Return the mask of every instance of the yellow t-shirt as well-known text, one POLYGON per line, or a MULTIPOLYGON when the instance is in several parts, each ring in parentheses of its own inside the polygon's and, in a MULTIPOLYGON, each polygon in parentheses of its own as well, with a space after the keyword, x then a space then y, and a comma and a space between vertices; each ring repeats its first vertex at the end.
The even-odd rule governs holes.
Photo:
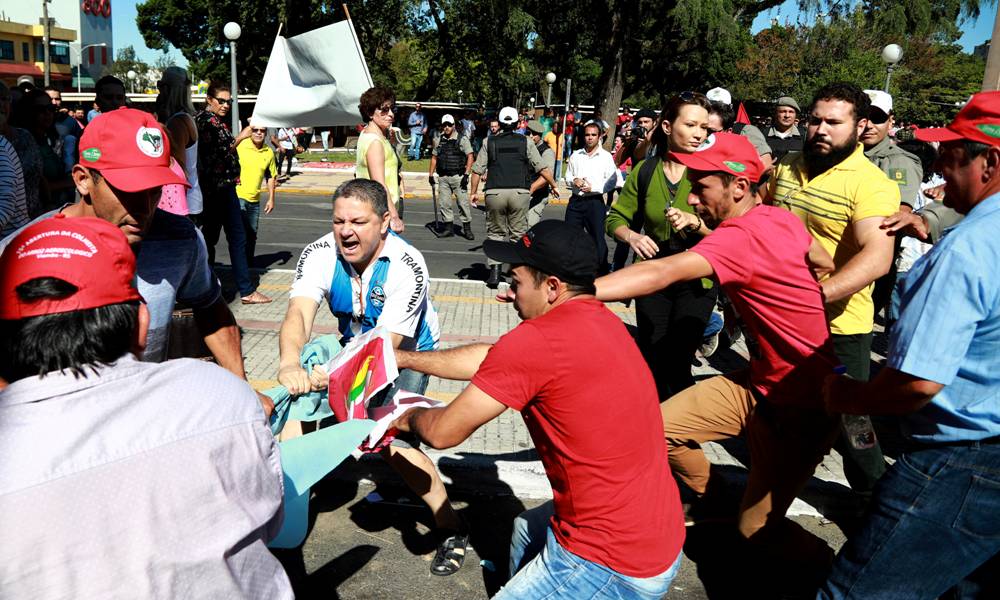
MULTIPOLYGON (((833 258, 837 271, 860 251, 860 245, 854 236, 852 224, 866 218, 890 216, 899 210, 900 202, 899 186, 893 182, 877 167, 864 156, 863 146, 859 144, 854 152, 845 160, 809 181, 802 154, 796 153, 781 161, 776 168, 768 188, 768 196, 773 204, 787 208, 801 219, 809 232, 833 258)), ((872 296, 873 283, 844 299, 827 305, 826 310, 831 333, 841 335, 865 334, 873 331, 874 307, 872 296)))
POLYGON ((259 201, 259 195, 265 172, 269 173, 271 178, 276 177, 276 166, 274 154, 271 148, 265 144, 259 149, 255 146, 250 138, 242 140, 237 147, 237 152, 240 165, 240 178, 236 188, 237 197, 255 203, 259 201))
POLYGON ((385 137, 364 131, 359 136, 356 152, 356 177, 360 178, 371 179, 368 169, 366 156, 369 146, 373 143, 381 143, 384 151, 384 182, 389 194, 389 199, 394 205, 398 205, 399 195, 399 182, 398 178, 399 166, 398 157, 385 137))

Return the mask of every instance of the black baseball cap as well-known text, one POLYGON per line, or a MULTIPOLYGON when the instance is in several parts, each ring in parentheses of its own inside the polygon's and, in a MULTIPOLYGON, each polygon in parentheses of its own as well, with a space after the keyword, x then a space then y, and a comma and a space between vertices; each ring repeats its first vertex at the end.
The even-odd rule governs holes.
POLYGON ((582 285, 592 284, 597 276, 598 266, 596 244, 582 229, 559 220, 544 220, 531 227, 517 242, 504 242, 493 240, 484 241, 484 252, 489 258, 514 265, 523 264, 557 277, 564 282, 582 285))
POLYGON ((657 116, 656 112, 648 108, 644 108, 635 113, 634 117, 636 120, 640 118, 650 118, 656 120, 657 116))

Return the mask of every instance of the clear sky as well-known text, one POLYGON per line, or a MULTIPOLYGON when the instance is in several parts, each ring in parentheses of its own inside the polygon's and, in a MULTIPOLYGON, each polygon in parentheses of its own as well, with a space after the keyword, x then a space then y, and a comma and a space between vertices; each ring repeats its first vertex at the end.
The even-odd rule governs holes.
MULTIPOLYGON (((147 48, 136 24, 136 8, 137 0, 118 0, 114 3, 113 22, 115 47, 120 48, 130 45, 134 47, 140 59, 152 64, 161 52, 147 48)), ((985 5, 979 19, 964 25, 965 33, 959 41, 960 45, 968 52, 990 38, 997 7, 985 5)), ((769 26, 771 19, 778 18, 782 23, 787 19, 793 23, 800 17, 796 0, 788 0, 778 8, 759 14, 751 29, 756 32, 769 26)), ((171 54, 178 65, 186 66, 187 62, 178 50, 171 48, 171 54)))

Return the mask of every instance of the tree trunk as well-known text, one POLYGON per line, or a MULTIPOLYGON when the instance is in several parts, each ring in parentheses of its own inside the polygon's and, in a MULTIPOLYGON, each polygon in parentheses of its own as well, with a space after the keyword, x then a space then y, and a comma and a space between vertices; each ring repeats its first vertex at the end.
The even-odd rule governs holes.
POLYGON ((608 50, 602 65, 602 69, 597 88, 599 95, 595 104, 599 109, 604 120, 608 122, 609 129, 603 146, 610 151, 613 147, 618 111, 623 95, 624 67, 627 36, 634 23, 634 17, 638 11, 638 0, 616 0, 611 3, 611 12, 610 16, 611 28, 608 44, 608 50))

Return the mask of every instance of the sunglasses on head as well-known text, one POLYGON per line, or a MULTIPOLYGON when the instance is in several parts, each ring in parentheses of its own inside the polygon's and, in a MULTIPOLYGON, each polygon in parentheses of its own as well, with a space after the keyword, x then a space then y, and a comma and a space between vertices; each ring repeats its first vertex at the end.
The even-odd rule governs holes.
POLYGON ((227 99, 221 99, 217 97, 213 97, 214 100, 221 104, 231 105, 233 104, 233 100, 231 98, 227 99))
POLYGON ((678 96, 682 101, 687 102, 692 102, 696 100, 705 98, 704 94, 696 92, 688 91, 684 91, 678 94, 678 96))

